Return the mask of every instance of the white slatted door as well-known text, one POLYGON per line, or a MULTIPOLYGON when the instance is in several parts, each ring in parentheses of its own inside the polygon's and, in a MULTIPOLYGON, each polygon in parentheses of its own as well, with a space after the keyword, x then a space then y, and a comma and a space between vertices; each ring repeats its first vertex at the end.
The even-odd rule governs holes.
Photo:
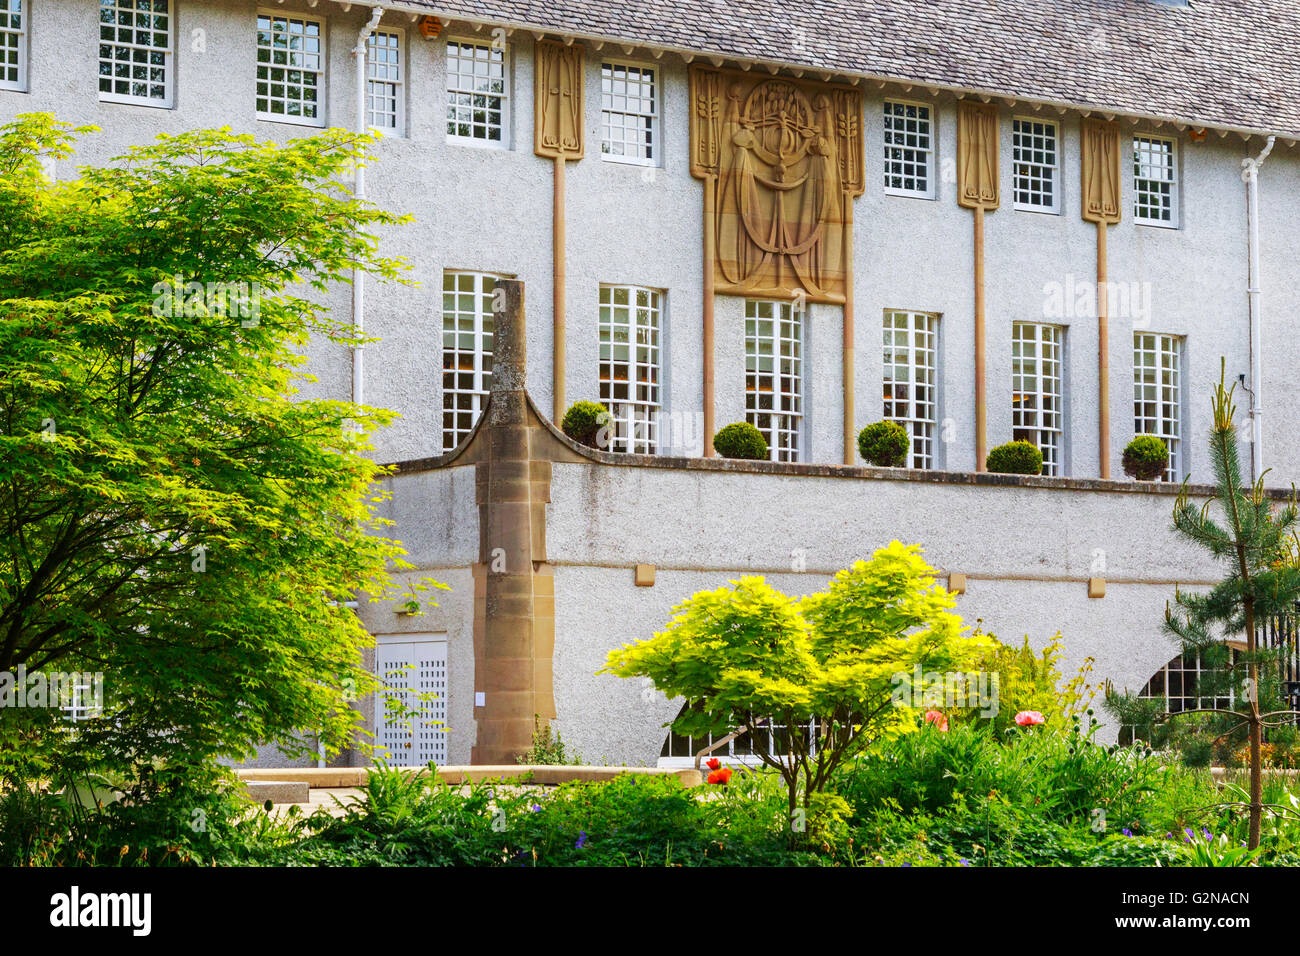
POLYGON ((391 696, 401 701, 408 712, 404 715, 390 706, 388 697, 379 695, 376 708, 376 742, 381 752, 391 764, 403 766, 424 766, 429 763, 446 764, 447 738, 445 723, 447 711, 447 644, 445 640, 434 640, 428 635, 379 636, 376 651, 376 665, 378 676, 391 696))

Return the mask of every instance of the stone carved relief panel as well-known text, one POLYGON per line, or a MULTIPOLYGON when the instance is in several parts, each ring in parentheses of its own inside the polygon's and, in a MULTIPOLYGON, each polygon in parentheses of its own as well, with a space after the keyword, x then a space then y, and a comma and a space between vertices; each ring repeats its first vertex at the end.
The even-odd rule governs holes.
POLYGON ((1000 201, 999 180, 999 144, 998 109, 991 104, 960 102, 958 106, 958 204, 967 208, 997 209, 1000 201))
POLYGON ((534 103, 535 154, 550 158, 579 159, 583 157, 585 145, 583 114, 584 92, 584 50, 581 44, 568 45, 553 41, 538 41, 536 45, 534 103))
POLYGON ((1118 223, 1121 218, 1120 185, 1120 131, 1117 123, 1085 119, 1081 125, 1081 157, 1082 219, 1092 222, 1118 223))
POLYGON ((694 67, 691 72, 691 172, 715 190, 709 227, 714 235, 716 291, 724 293, 787 298, 802 292, 811 302, 845 302, 845 275, 851 254, 850 201, 864 190, 861 95, 851 87, 743 72, 694 67))

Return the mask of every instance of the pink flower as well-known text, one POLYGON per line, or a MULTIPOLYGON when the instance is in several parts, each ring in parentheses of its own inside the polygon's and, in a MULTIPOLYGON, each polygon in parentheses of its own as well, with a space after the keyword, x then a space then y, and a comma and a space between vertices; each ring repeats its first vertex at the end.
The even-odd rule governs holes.
POLYGON ((940 732, 947 732, 949 728, 947 717, 942 712, 935 710, 929 710, 924 716, 925 723, 936 726, 940 732))
POLYGON ((1015 717, 1015 723, 1022 727, 1026 727, 1044 723, 1045 719, 1041 713, 1037 711, 1021 711, 1015 717))

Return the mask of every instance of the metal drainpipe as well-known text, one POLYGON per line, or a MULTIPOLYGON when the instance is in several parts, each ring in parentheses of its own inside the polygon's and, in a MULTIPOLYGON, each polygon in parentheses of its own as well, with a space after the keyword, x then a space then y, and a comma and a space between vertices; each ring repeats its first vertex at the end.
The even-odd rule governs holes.
POLYGON ((1262 335, 1259 305, 1260 288, 1258 190, 1258 171, 1274 147, 1275 137, 1270 135, 1262 152, 1257 157, 1242 159, 1242 178, 1247 187, 1248 243, 1248 293, 1251 375, 1252 481, 1258 481, 1263 473, 1262 436, 1262 335))
MULTIPOLYGON (((356 66, 356 131, 363 135, 367 129, 366 90, 367 83, 366 68, 367 46, 370 37, 377 27, 384 13, 384 8, 377 5, 371 8, 370 18, 359 34, 357 43, 353 50, 356 66)), ((354 334, 360 336, 364 329, 364 271, 354 268, 352 287, 352 313, 354 334)), ((354 404, 362 404, 364 400, 364 354, 361 345, 352 348, 352 380, 351 399, 354 404)), ((354 183, 354 195, 358 200, 365 197, 365 167, 361 162, 355 166, 354 183)), ((326 764, 324 742, 318 736, 317 747, 317 767, 324 768, 326 764)), ((347 604, 353 608, 357 606, 355 601, 347 604)))
MULTIPOLYGON (((368 40, 378 26, 385 9, 377 5, 371 9, 370 19, 362 29, 353 52, 356 64, 356 131, 363 135, 367 129, 366 90, 367 85, 366 62, 368 40)), ((364 271, 353 269, 352 304, 354 334, 360 336, 364 329, 364 271)), ((362 346, 358 345, 352 349, 352 403, 359 404, 364 403, 364 355, 362 346)), ((355 171, 354 195, 358 200, 365 197, 365 164, 357 163, 355 171)))

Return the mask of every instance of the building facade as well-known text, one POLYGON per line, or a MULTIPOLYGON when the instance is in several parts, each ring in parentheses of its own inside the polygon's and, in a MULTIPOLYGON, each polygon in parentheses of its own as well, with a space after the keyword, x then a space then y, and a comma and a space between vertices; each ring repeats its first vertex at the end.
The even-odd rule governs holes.
MULTIPOLYGON (((445 728, 394 732, 392 748, 443 762, 502 761, 526 745, 534 713, 550 719, 591 761, 655 761, 676 704, 596 671, 613 645, 653 634, 685 596, 752 572, 795 594, 819 589, 830 574, 893 539, 919 542, 960 593, 958 611, 1006 640, 1065 638, 1067 668, 1095 658, 1095 676, 1137 689, 1176 654, 1159 625, 1173 586, 1205 586, 1218 572, 1168 533, 1175 481, 1208 481, 1209 393, 1222 367, 1244 390, 1243 455, 1279 489, 1300 476, 1300 445, 1290 435, 1300 291, 1289 281, 1300 243, 1300 76, 1290 65, 1300 21, 1291 2, 1108 0, 829 3, 796 11, 774 3, 454 2, 357 3, 160 0, 0 0, 0 117, 40 110, 102 130, 84 141, 75 162, 100 162, 160 133, 224 126, 280 141, 331 125, 384 132, 363 182, 367 199, 414 220, 384 239, 386 253, 407 256, 416 286, 366 284, 361 322, 378 341, 362 352, 315 346, 309 393, 392 408, 402 416, 376 440, 379 460, 399 463, 388 508, 418 570, 452 587, 419 617, 379 603, 358 609, 377 640, 376 667, 407 663, 438 696, 445 728), (880 418, 902 422, 913 437, 907 470, 860 468, 855 433, 880 418), (606 404, 616 420, 609 451, 580 450, 553 428, 566 406, 582 398, 606 404), (1166 483, 1135 484, 1119 468, 1124 444, 1143 432, 1164 436, 1172 451, 1166 483), (768 438, 772 462, 740 464, 712 457, 711 434, 729 422, 752 421, 768 438), (981 475, 987 449, 1020 437, 1044 450, 1044 478, 981 475), (493 314, 493 291, 503 278, 521 283, 525 302, 509 321, 493 314)), ((342 316, 358 303, 343 287, 321 301, 342 316)))

